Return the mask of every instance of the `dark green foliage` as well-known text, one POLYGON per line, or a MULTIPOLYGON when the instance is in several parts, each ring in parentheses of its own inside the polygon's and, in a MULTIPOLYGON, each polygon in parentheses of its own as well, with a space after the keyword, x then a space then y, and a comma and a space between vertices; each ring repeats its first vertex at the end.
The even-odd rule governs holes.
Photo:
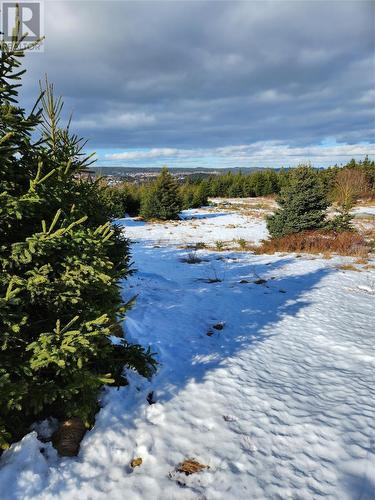
POLYGON ((271 170, 263 170, 250 173, 245 175, 241 173, 235 174, 231 172, 220 175, 214 176, 205 181, 208 196, 217 197, 249 197, 266 196, 278 193, 280 188, 279 176, 278 172, 271 170))
POLYGON ((317 171, 310 167, 301 166, 291 171, 288 184, 282 188, 278 200, 280 207, 267 221, 267 226, 270 233, 271 237, 281 237, 290 234, 308 230, 317 229, 323 227, 325 222, 325 211, 328 205, 317 171))
POLYGON ((23 72, 16 74, 22 54, 18 49, 20 41, 15 41, 11 49, 2 43, 0 66, 0 267, 0 448, 4 448, 27 432, 30 424, 36 419, 51 415, 60 418, 79 416, 88 424, 92 423, 97 407, 97 395, 103 384, 121 385, 127 383, 123 368, 130 367, 149 377, 156 366, 150 351, 122 340, 115 346, 109 337, 118 331, 118 324, 130 304, 122 304, 118 282, 129 273, 128 243, 118 228, 109 225, 110 210, 103 206, 100 184, 78 180, 77 174, 91 162, 82 152, 84 143, 67 128, 61 128, 59 123, 62 101, 54 99, 52 86, 47 84, 34 110, 28 115, 17 103, 17 84, 23 72), (35 139, 38 125, 43 128, 41 137, 35 139))
POLYGON ((207 184, 204 180, 197 183, 187 182, 182 185, 180 189, 180 195, 182 199, 183 209, 196 208, 208 205, 208 191, 207 184))
POLYGON ((182 208, 182 202, 179 191, 179 187, 173 176, 169 173, 167 168, 163 168, 160 174, 156 180, 145 192, 141 202, 140 214, 144 219, 176 220, 179 218, 179 214, 182 208))
MULTIPOLYGON (((230 172, 218 175, 212 175, 207 178, 199 175, 190 176, 178 186, 183 209, 200 207, 208 204, 208 197, 247 197, 270 196, 280 193, 281 189, 286 188, 292 180, 295 168, 275 170, 268 169, 252 172, 248 174, 230 172)), ((139 215, 142 200, 143 217, 148 218, 156 218, 155 211, 158 205, 158 197, 154 191, 155 183, 141 185, 125 183, 123 185, 109 188, 104 193, 103 204, 111 208, 112 217, 123 217, 125 213, 132 215, 139 215)), ((335 199, 335 185, 338 174, 349 169, 363 172, 366 176, 370 188, 366 196, 375 196, 375 164, 366 157, 363 161, 357 162, 353 160, 343 167, 336 166, 325 169, 312 169, 315 173, 327 202, 332 203, 335 199)))
POLYGON ((208 186, 206 181, 202 181, 201 183, 196 186, 195 185, 195 190, 193 198, 193 202, 191 206, 194 208, 197 208, 208 205, 208 186))
POLYGON ((350 211, 344 208, 339 208, 339 213, 327 222, 327 229, 337 232, 341 232, 354 231, 355 229, 352 223, 354 216, 350 212, 350 211))
POLYGON ((139 214, 142 189, 137 186, 128 184, 125 183, 114 187, 106 185, 104 181, 100 181, 100 196, 103 207, 106 207, 109 213, 109 218, 123 218, 126 214, 134 216, 139 214))

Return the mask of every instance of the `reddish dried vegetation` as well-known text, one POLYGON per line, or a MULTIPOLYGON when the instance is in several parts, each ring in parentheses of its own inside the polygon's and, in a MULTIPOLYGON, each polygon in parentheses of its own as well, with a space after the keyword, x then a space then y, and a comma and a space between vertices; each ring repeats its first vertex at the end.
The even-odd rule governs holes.
POLYGON ((263 241, 257 252, 260 253, 289 252, 314 253, 321 253, 325 254, 329 253, 333 253, 341 255, 363 257, 367 256, 371 248, 362 235, 354 232, 343 232, 339 233, 320 231, 307 231, 299 233, 292 234, 282 237, 263 241))

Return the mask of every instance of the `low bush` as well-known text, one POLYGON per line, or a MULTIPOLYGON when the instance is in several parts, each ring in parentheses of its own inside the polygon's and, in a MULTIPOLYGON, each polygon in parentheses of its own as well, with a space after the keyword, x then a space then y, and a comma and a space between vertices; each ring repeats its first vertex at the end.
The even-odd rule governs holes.
POLYGON ((257 253, 293 252, 310 253, 333 253, 341 255, 361 257, 367 256, 371 248, 362 235, 351 231, 341 232, 338 233, 330 231, 305 231, 278 238, 263 241, 260 247, 258 247, 257 253))
POLYGON ((125 217, 125 215, 136 216, 139 214, 142 193, 144 190, 137 186, 124 183, 118 186, 108 186, 104 182, 99 183, 100 189, 99 193, 102 207, 108 211, 108 218, 112 218, 112 219, 125 217))
POLYGON ((241 238, 237 240, 238 245, 241 250, 246 250, 248 246, 248 242, 245 239, 241 238))
POLYGON ((192 250, 194 251, 189 252, 186 257, 183 258, 182 261, 183 262, 190 264, 197 264, 202 262, 202 259, 197 255, 196 250, 192 250))
POLYGON ((215 243, 216 250, 219 251, 223 251, 225 249, 225 245, 223 241, 219 240, 218 239, 215 243))

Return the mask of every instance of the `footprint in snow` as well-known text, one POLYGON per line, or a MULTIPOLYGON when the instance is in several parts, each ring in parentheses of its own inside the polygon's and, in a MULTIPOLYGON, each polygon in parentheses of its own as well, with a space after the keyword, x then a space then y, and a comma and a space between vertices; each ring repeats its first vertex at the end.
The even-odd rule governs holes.
POLYGON ((257 448, 250 437, 246 435, 244 435, 241 439, 241 448, 246 452, 252 454, 256 452, 257 450, 257 448))
POLYGON ((223 419, 227 422, 236 422, 237 420, 238 419, 234 416, 230 415, 223 415, 223 419))
POLYGON ((155 425, 159 425, 160 424, 164 421, 165 417, 163 411, 162 405, 160 404, 156 404, 146 408, 145 414, 147 421, 155 425))
POLYGON ((148 405, 152 405, 156 403, 156 400, 155 396, 154 391, 150 391, 152 392, 148 393, 147 398, 146 398, 148 403, 150 404, 148 405))

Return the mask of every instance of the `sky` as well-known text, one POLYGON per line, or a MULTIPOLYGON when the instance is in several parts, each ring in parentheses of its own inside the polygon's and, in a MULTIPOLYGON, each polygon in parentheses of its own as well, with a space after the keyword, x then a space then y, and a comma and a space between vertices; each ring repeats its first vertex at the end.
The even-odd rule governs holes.
POLYGON ((320 167, 343 162, 353 157, 360 159, 366 154, 375 159, 375 2, 349 1, 188 1, 47 1, 45 5, 45 33, 44 52, 27 54, 25 66, 28 70, 21 100, 28 107, 38 94, 38 81, 47 73, 58 94, 64 97, 66 112, 73 112, 72 129, 89 140, 88 151, 97 151, 98 165, 193 167, 270 167, 291 166, 305 161, 320 167))

